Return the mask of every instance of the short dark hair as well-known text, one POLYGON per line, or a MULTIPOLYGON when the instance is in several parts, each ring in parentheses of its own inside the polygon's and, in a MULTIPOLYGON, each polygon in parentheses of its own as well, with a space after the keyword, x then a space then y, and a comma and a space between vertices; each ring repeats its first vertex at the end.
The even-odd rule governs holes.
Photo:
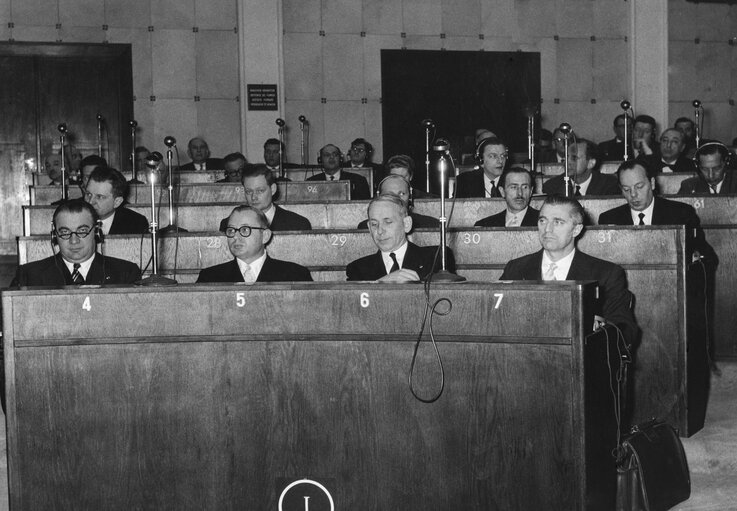
POLYGON ((392 155, 387 161, 386 166, 387 172, 390 172, 394 168, 407 168, 409 172, 411 179, 414 174, 415 166, 414 160, 409 156, 404 154, 392 155))
POLYGON ((56 219, 58 215, 64 212, 73 213, 81 213, 85 211, 90 213, 93 221, 93 225, 99 223, 99 216, 93 207, 87 202, 79 200, 66 200, 57 206, 52 216, 52 228, 56 230, 56 219))
POLYGON ((487 146, 492 145, 501 145, 505 147, 505 150, 508 150, 507 146, 499 137, 493 136, 492 137, 488 137, 484 139, 479 143, 477 147, 475 156, 479 158, 482 157, 484 151, 487 146))
POLYGON ((547 205, 555 206, 556 205, 565 205, 569 207, 576 223, 584 224, 587 218, 586 212, 578 200, 572 197, 568 197, 558 194, 548 195, 541 208, 547 205))
POLYGON ((631 117, 627 114, 623 113, 618 115, 614 118, 613 124, 616 128, 617 123, 620 119, 624 119, 627 118, 631 119, 631 117))
POLYGON ((647 168, 642 161, 633 159, 627 160, 622 162, 619 166, 616 172, 616 174, 618 181, 621 175, 624 171, 633 170, 637 166, 642 167, 645 171, 647 177, 650 178, 647 168))
POLYGON ((148 148, 144 146, 136 146, 134 150, 135 153, 144 152, 150 152, 148 148))
POLYGON ((273 173, 266 165, 262 164, 254 165, 245 168, 243 172, 241 180, 243 184, 246 178, 251 178, 260 176, 264 176, 266 180, 268 185, 270 186, 276 183, 276 179, 273 173))
POLYGON ((680 117, 676 119, 674 123, 674 127, 679 123, 687 122, 691 124, 692 126, 695 124, 693 120, 687 117, 680 117))
POLYGON ((80 168, 87 166, 107 166, 106 160, 100 156, 95 154, 87 156, 81 160, 80 164, 80 168))
POLYGON ((223 163, 228 163, 240 160, 242 160, 246 163, 247 163, 247 159, 246 158, 242 153, 238 152, 234 152, 227 155, 223 158, 223 163))
POLYGON ((714 155, 718 154, 722 156, 722 160, 725 164, 730 156, 730 151, 724 144, 716 140, 703 140, 701 144, 697 149, 694 156, 694 159, 698 167, 700 162, 699 159, 702 156, 714 155))
POLYGON ((259 219, 260 227, 269 228, 270 226, 269 222, 267 218, 263 212, 259 209, 251 206, 245 205, 239 205, 234 208, 231 212, 228 217, 228 221, 233 214, 241 212, 251 211, 255 213, 259 219))
POLYGON ((653 131, 654 132, 656 128, 656 123, 655 119, 651 116, 642 114, 644 115, 639 115, 635 117, 634 122, 635 123, 639 123, 637 122, 648 124, 652 127, 653 131))
POLYGON ((588 139, 584 138, 580 138, 572 140, 576 145, 580 144, 584 144, 586 148, 586 154, 587 160, 595 159, 597 163, 592 170, 596 170, 600 165, 599 157, 598 152, 598 146, 592 141, 588 139))
POLYGON ((117 169, 105 166, 97 166, 90 175, 89 180, 102 183, 105 182, 109 182, 112 186, 113 197, 121 197, 125 198, 127 196, 128 186, 126 179, 117 169))
POLYGON ((351 142, 351 147, 355 145, 364 145, 366 152, 367 156, 367 160, 373 153, 373 149, 374 151, 372 144, 365 139, 363 138, 357 138, 351 142))
POLYGON ((506 185, 506 177, 510 174, 515 173, 522 174, 526 174, 528 178, 531 188, 534 184, 534 180, 531 171, 523 167, 516 166, 516 167, 505 168, 500 177, 499 182, 499 186, 503 189, 506 185))
POLYGON ((285 150, 284 144, 278 139, 274 138, 270 138, 265 141, 263 148, 264 148, 265 150, 268 145, 279 145, 281 153, 282 152, 286 151, 285 150))
POLYGON ((553 134, 550 130, 544 128, 539 130, 539 140, 542 141, 547 141, 552 142, 553 134))

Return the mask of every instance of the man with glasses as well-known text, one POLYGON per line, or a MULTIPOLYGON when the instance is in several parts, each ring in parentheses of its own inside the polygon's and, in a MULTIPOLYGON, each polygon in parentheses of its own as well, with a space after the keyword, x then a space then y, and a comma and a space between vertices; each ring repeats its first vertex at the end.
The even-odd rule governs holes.
POLYGON ((51 241, 55 254, 50 257, 19 266, 10 287, 79 285, 130 284, 140 279, 141 273, 139 267, 135 264, 124 260, 102 255, 96 251, 96 244, 100 242, 99 221, 96 212, 90 204, 80 201, 66 201, 57 207, 53 215, 51 235, 51 241))
POLYGON ((384 178, 384 170, 383 166, 372 162, 374 151, 372 144, 363 138, 358 138, 352 141, 351 146, 348 152, 350 168, 372 168, 373 182, 375 186, 384 178))
POLYGON ((243 154, 236 152, 227 155, 223 160, 223 167, 225 174, 224 178, 215 182, 219 183, 240 183, 242 180, 242 175, 245 167, 248 162, 243 154))
MULTIPOLYGON (((615 117, 613 125, 613 130, 615 134, 614 138, 598 144, 598 152, 602 161, 620 161, 624 159, 624 150, 625 144, 624 139, 625 125, 627 125, 627 137, 631 144, 633 129, 632 118, 623 113, 615 117)), ((630 150, 630 157, 632 155, 630 150)))
MULTIPOLYGON (((619 188, 616 178, 610 175, 604 175, 599 172, 599 160, 596 153, 597 147, 594 143, 586 139, 578 138, 575 142, 569 144, 568 172, 569 178, 569 197, 590 196, 619 195, 619 188)), ((565 175, 561 174, 550 179, 543 186, 543 192, 547 195, 566 195, 565 175)))
POLYGON ((460 198, 486 197, 491 198, 501 197, 498 187, 500 178, 506 165, 508 155, 506 146, 502 140, 496 137, 490 137, 481 141, 477 147, 475 155, 477 167, 474 171, 460 173, 456 179, 455 197, 460 198))
POLYGON ((127 192, 128 186, 124 176, 118 170, 105 166, 101 166, 94 169, 89 177, 84 194, 84 200, 94 208, 101 222, 101 231, 104 235, 113 234, 144 234, 149 232, 149 222, 144 216, 123 206, 127 192))
POLYGON ((210 282, 243 282, 250 284, 257 282, 299 281, 313 281, 308 269, 295 263, 274 259, 268 256, 265 251, 265 246, 270 241, 272 234, 267 218, 261 210, 252 206, 239 206, 234 208, 227 220, 225 231, 228 247, 234 260, 201 270, 197 282, 201 283, 210 282))
POLYGON ((507 205, 506 209, 499 213, 479 220, 473 225, 477 227, 532 227, 537 226, 539 211, 529 206, 534 184, 530 171, 521 167, 513 167, 504 171, 500 179, 499 189, 507 205))
POLYGON ((350 181, 350 196, 351 200, 365 200, 370 199, 371 195, 368 183, 364 177, 360 175, 342 170, 343 160, 343 156, 339 148, 332 144, 327 144, 320 149, 318 162, 322 167, 324 171, 307 179, 307 181, 329 181, 346 180, 350 181))
MULTIPOLYGON (((265 165, 256 165, 244 171, 242 180, 245 196, 246 204, 262 211, 266 217, 271 231, 299 231, 312 229, 311 223, 307 218, 273 204, 273 200, 278 197, 278 189, 274 175, 265 165)), ((224 233, 228 223, 228 217, 220 222, 219 230, 224 233)))
POLYGON ((684 180, 681 185, 678 195, 701 194, 713 194, 718 195, 737 194, 737 178, 734 170, 730 168, 732 156, 728 148, 722 143, 715 141, 703 143, 696 152, 695 157, 698 169, 698 176, 684 180))

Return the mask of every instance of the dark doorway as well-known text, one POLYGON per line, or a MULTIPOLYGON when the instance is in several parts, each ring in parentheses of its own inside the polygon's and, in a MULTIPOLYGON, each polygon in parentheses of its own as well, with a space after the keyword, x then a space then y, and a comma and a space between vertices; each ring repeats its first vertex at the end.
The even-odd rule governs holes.
POLYGON ((450 141, 452 154, 458 164, 463 156, 475 152, 474 133, 477 128, 488 128, 509 145, 510 152, 527 153, 527 124, 526 109, 539 104, 541 95, 540 76, 540 54, 527 52, 429 51, 421 50, 381 50, 382 84, 383 143, 385 159, 396 153, 410 154, 417 163, 415 184, 424 189, 425 177, 425 133, 420 123, 424 119, 432 119, 436 127, 435 138, 442 137, 450 141))

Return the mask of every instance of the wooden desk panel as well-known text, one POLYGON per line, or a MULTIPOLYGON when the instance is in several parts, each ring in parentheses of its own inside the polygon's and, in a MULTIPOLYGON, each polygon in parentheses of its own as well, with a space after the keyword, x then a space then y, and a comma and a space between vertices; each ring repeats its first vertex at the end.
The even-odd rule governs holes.
MULTIPOLYGON (((556 285, 487 285, 439 286, 432 294, 453 300, 452 314, 434 319, 447 382, 442 398, 430 405, 412 399, 406 380, 414 338, 425 304, 421 286, 311 285, 204 286, 159 290, 125 288, 3 293, 5 344, 8 367, 8 454, 12 509, 70 508, 77 509, 189 508, 204 509, 275 509, 279 494, 288 482, 306 477, 323 483, 340 509, 511 509, 598 509, 614 500, 614 467, 608 453, 615 441, 606 366, 608 346, 602 335, 583 340, 582 330, 592 317, 586 306, 593 290, 569 283, 556 285), (39 327, 22 320, 40 311, 42 317, 69 318, 39 327), (314 320, 315 303, 335 314, 314 320), (243 291, 247 306, 237 308, 237 293, 243 291), (369 307, 361 307, 362 292, 369 292, 369 307), (276 305, 289 304, 280 315, 271 314, 276 305), (187 311, 170 321, 164 320, 173 311, 187 311), (505 295, 496 309, 496 293, 505 295), (90 311, 80 306, 89 297, 90 311)), ((439 381, 427 351, 421 354, 417 382, 419 391, 429 395, 439 381)))
MULTIPOLYGON (((737 226, 709 225, 704 228, 706 239, 712 246, 719 257, 719 263, 715 277, 714 318, 714 329, 713 356, 717 359, 737 359, 737 353, 737 291, 737 235, 737 226)), ((701 267, 695 267, 696 272, 701 267)))

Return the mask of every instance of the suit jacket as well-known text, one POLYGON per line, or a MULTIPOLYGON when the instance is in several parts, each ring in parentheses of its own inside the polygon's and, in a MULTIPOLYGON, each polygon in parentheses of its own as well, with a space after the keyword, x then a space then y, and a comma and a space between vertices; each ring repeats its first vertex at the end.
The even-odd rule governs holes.
MULTIPOLYGON (((476 227, 505 227, 507 209, 506 209, 497 214, 486 217, 478 221, 473 225, 476 227)), ((539 214, 539 210, 528 206, 527 211, 521 222, 521 227, 533 227, 537 225, 539 214)))
MULTIPOLYGON (((485 197, 485 186, 483 176, 483 169, 476 169, 472 171, 460 173, 456 178, 455 197, 458 198, 462 198, 485 197)), ((494 197, 502 197, 497 186, 491 195, 494 197)))
MULTIPOLYGON (((372 170, 374 192, 376 192, 378 188, 378 185, 385 176, 386 178, 385 170, 383 165, 371 162, 365 162, 363 167, 358 168, 371 168, 372 170)), ((343 165, 348 165, 343 168, 349 169, 353 168, 350 161, 349 161, 343 165)))
MULTIPOLYGON (((291 262, 274 259, 267 256, 256 281, 257 282, 311 281, 313 280, 309 271, 306 267, 291 262)), ((218 282, 245 282, 237 262, 235 258, 228 262, 202 269, 198 275, 197 283, 218 282)))
MULTIPOLYGON (((601 174, 598 170, 592 173, 592 179, 585 196, 617 195, 621 194, 617 180, 614 176, 601 174)), ((564 175, 558 175, 547 181, 543 186, 543 192, 547 195, 565 195, 565 186, 564 175)), ((571 175, 571 193, 575 188, 572 176, 571 175)))
MULTIPOLYGON (((270 229, 273 231, 312 230, 311 224, 308 219, 298 214, 275 205, 275 212, 274 217, 270 225, 270 229)), ((221 220, 219 229, 223 233, 227 227, 227 223, 229 216, 221 220)))
MULTIPOLYGON (((601 161, 620 161, 624 159, 624 145, 623 141, 617 141, 616 136, 615 138, 602 142, 598 146, 598 155, 601 161)), ((632 149, 629 152, 630 158, 632 155, 632 149)))
MULTIPOLYGON (((437 218, 412 212, 410 214, 413 222, 412 225, 412 229, 410 232, 414 231, 417 228, 436 228, 440 226, 440 222, 437 218)), ((357 229, 368 229, 368 219, 362 221, 358 224, 357 229)))
MULTIPOLYGON (((421 247, 409 242, 402 267, 416 271, 422 281, 441 267, 440 257, 435 258, 436 246, 421 247)), ((348 281, 367 281, 377 280, 387 275, 380 251, 358 259, 348 264, 346 271, 348 281)), ((449 271, 455 272, 455 264, 452 251, 447 248, 446 257, 446 266, 449 271)))
MULTIPOLYGON (((58 287, 66 285, 74 285, 71 274, 64 263, 61 255, 57 253, 56 255, 37 261, 32 262, 19 266, 10 287, 15 288, 29 286, 49 286, 58 287)), ((120 259, 106 256, 96 253, 84 283, 91 285, 116 284, 131 284, 141 278, 141 271, 136 264, 120 259)))
MULTIPOLYGON (((641 155, 635 160, 643 164, 649 177, 653 177, 657 174, 662 173, 666 165, 659 156, 653 155, 641 155)), ((684 172, 691 173, 697 170, 696 166, 693 160, 685 157, 681 154, 670 168, 668 172, 684 172)))
MULTIPOLYGON (((205 160, 206 167, 206 171, 223 170, 224 164, 222 159, 218 158, 209 158, 205 160)), ((184 171, 189 170, 195 170, 194 162, 189 162, 179 167, 179 169, 184 171)))
MULTIPOLYGON (((707 195, 710 194, 710 187, 700 174, 695 177, 689 178, 682 182, 678 194, 680 195, 703 194, 707 195)), ((719 195, 733 194, 737 194, 737 171, 732 169, 726 169, 723 183, 719 195)))
MULTIPOLYGON (((691 205, 658 197, 654 197, 654 202, 652 220, 652 225, 684 225, 695 232, 695 236, 693 249, 698 250, 704 257, 704 262, 715 267, 718 263, 718 258, 716 253, 706 240, 703 230, 700 225, 700 220, 695 210, 691 205)), ((625 204, 604 212, 600 215, 598 225, 634 225, 629 205, 625 204)))
POLYGON ((115 214, 108 234, 145 234, 149 232, 149 222, 146 217, 132 210, 122 207, 120 207, 115 210, 115 214))
MULTIPOLYGON (((600 292, 600 297, 595 306, 595 313, 603 317, 620 328, 627 342, 631 344, 636 338, 638 329, 632 312, 630 308, 630 294, 627 288, 626 274, 620 266, 610 262, 590 256, 577 249, 568 274, 566 280, 594 280, 598 281, 600 292)), ((505 280, 542 280, 541 263, 542 265, 543 250, 536 252, 508 262, 500 279, 505 280)))
MULTIPOLYGON (((366 180, 363 176, 342 170, 341 171, 341 180, 346 180, 350 181, 350 196, 351 200, 367 200, 371 198, 368 182, 366 180)), ((306 179, 308 181, 325 181, 327 180, 325 172, 320 173, 306 179)))

